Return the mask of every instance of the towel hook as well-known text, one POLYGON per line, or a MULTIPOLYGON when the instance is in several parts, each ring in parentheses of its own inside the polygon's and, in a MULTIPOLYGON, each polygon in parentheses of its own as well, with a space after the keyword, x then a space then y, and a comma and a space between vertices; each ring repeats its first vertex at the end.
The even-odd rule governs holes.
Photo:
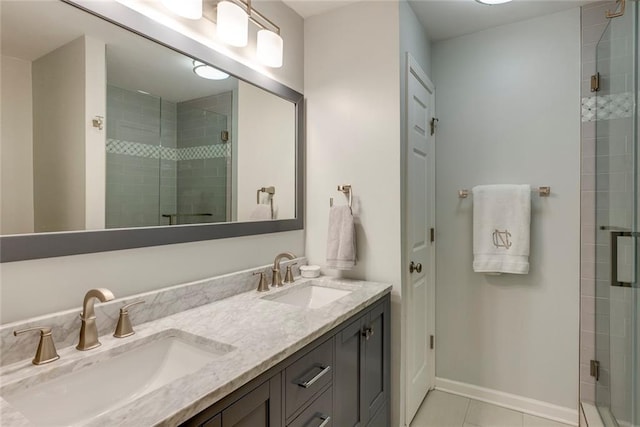
MULTIPOLYGON (((338 185, 337 187, 337 191, 341 192, 348 196, 348 205, 350 209, 351 213, 353 213, 352 206, 353 195, 352 192, 352 186, 347 184, 348 185, 338 185)), ((330 198, 330 207, 334 206, 333 205, 333 198, 330 198)))

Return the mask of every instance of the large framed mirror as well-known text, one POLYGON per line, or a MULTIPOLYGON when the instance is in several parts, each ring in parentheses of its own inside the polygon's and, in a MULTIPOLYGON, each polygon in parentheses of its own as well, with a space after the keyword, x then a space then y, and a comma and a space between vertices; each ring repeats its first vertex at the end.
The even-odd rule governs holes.
POLYGON ((16 159, 2 174, 0 225, 0 262, 7 262, 303 229, 304 128, 302 95, 256 71, 114 1, 2 1, 1 5, 2 74, 2 156, 16 159))

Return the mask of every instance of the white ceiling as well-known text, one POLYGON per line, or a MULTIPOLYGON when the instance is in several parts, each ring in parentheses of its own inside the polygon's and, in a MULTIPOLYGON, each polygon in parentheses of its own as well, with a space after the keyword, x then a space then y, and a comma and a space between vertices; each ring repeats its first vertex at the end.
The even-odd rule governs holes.
MULTIPOLYGON (((497 26, 532 18, 580 6, 594 1, 592 0, 516 0, 507 4, 492 6, 480 4, 473 0, 409 0, 410 4, 423 25, 432 41, 441 40, 475 32, 497 26)), ((320 14, 360 0, 282 0, 304 18, 320 14)), ((363 0, 367 1, 387 1, 385 0, 363 0)))

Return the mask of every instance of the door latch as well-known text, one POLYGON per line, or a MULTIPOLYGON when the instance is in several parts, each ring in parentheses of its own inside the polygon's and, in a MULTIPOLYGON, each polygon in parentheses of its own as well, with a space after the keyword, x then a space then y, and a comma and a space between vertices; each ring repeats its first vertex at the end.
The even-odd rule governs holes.
POLYGON ((434 135, 437 124, 437 122, 440 120, 437 118, 433 117, 430 122, 430 135, 434 135))

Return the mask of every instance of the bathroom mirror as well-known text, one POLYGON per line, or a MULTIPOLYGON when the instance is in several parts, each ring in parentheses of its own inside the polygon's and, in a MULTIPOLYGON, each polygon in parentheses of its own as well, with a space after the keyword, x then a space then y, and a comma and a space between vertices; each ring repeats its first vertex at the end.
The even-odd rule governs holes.
POLYGON ((114 2, 72 2, 53 0, 45 1, 2 1, 2 153, 16 160, 3 172, 0 261, 4 262, 302 229, 302 95, 231 59, 114 2), (220 80, 202 78, 202 72, 228 75, 220 80))

